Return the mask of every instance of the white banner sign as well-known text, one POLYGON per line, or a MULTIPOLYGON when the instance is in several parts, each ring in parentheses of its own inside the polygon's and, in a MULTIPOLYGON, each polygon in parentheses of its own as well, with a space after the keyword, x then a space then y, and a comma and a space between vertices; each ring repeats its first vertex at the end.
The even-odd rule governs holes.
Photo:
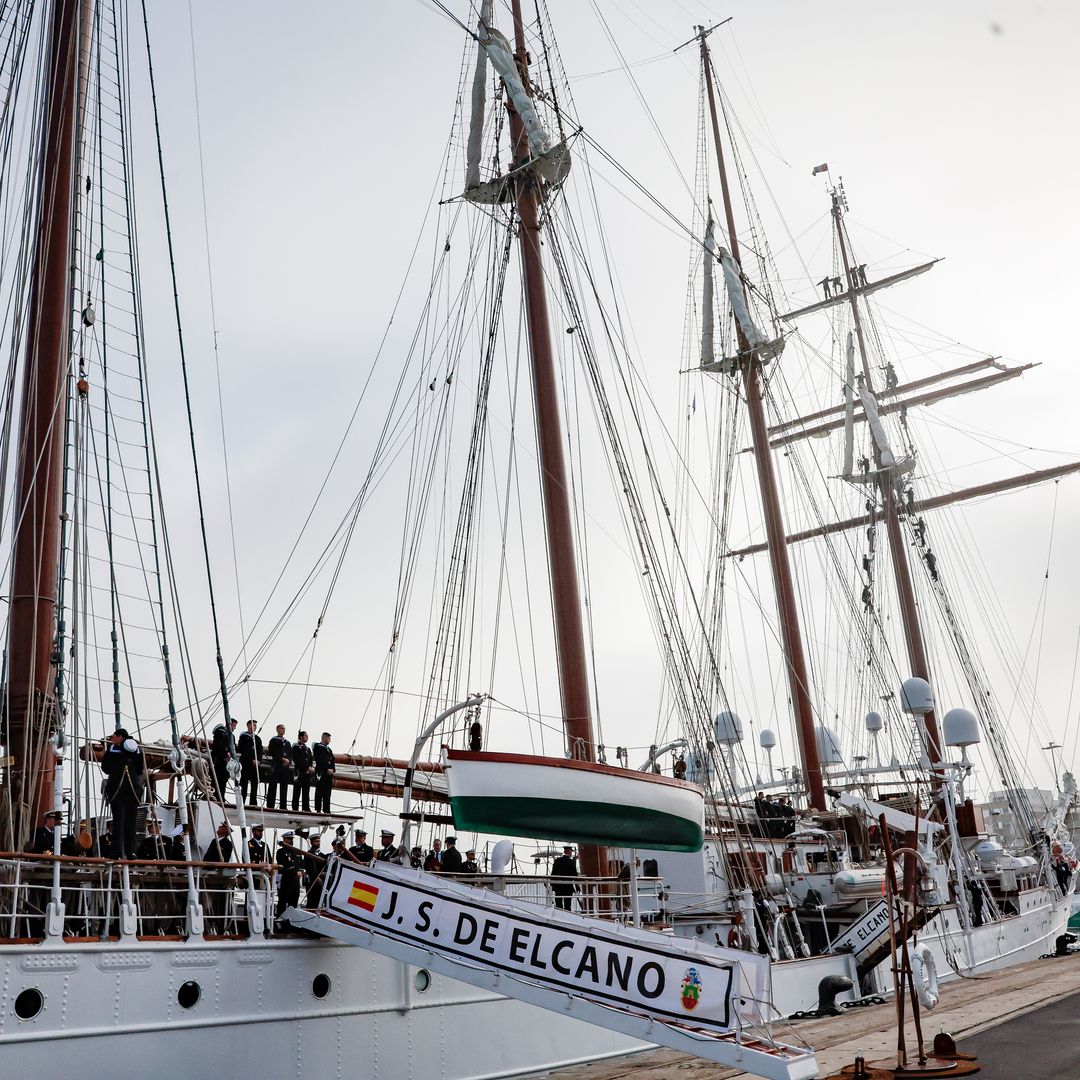
POLYGON ((889 907, 886 900, 879 900, 870 907, 866 914, 853 924, 842 934, 833 940, 832 945, 834 952, 848 946, 857 960, 889 939, 890 924, 889 919, 889 907))
POLYGON ((335 859, 331 867, 323 904, 334 916, 371 931, 599 1002, 719 1031, 739 1026, 739 1020, 758 1018, 767 983, 769 961, 754 954, 707 948, 687 941, 504 898, 497 893, 396 866, 359 868, 335 859))

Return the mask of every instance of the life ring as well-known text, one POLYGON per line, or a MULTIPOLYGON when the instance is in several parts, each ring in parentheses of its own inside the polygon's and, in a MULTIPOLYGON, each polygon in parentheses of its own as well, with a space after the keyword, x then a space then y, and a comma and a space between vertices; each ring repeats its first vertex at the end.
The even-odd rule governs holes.
POLYGON ((934 1009, 940 1001, 938 975, 933 954, 927 945, 920 943, 913 947, 910 956, 913 981, 916 994, 921 1005, 929 1011, 934 1009))

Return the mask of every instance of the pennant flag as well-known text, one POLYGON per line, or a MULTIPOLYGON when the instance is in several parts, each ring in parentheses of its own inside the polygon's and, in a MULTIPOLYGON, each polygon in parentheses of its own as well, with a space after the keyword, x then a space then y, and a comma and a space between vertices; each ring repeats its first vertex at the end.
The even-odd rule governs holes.
POLYGON ((823 163, 814 167, 812 174, 814 176, 822 172, 828 172, 829 168, 827 163, 823 163))
POLYGON ((376 886, 362 882, 357 882, 353 884, 348 900, 348 903, 370 912, 374 910, 379 890, 376 886))

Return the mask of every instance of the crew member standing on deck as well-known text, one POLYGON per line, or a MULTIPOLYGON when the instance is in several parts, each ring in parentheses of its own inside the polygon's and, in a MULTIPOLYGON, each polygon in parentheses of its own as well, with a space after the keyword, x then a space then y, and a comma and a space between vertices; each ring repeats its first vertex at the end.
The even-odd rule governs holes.
POLYGON ((240 800, 253 807, 257 805, 259 778, 259 765, 263 752, 263 746, 261 738, 256 732, 255 720, 248 720, 245 731, 237 741, 237 750, 241 765, 240 780, 240 800))
POLYGON ((237 720, 231 719, 228 728, 223 720, 213 728, 210 753, 219 800, 225 801, 227 783, 229 778, 228 765, 233 755, 233 734, 236 728, 237 720))
POLYGON ((43 823, 36 831, 31 851, 36 854, 53 854, 55 830, 60 826, 62 816, 59 811, 51 810, 43 814, 43 823))
POLYGON ((292 760, 294 768, 295 786, 292 798, 292 808, 295 812, 301 809, 306 812, 310 810, 310 790, 314 772, 313 755, 308 743, 308 735, 306 731, 300 731, 293 746, 292 760))
POLYGON ((394 842, 394 838, 395 834, 390 830, 384 829, 381 833, 381 847, 376 857, 376 861, 389 862, 394 861, 397 854, 397 848, 394 842))
POLYGON ((305 865, 305 855, 294 846, 294 833, 288 832, 281 837, 281 845, 277 850, 275 858, 280 870, 275 918, 280 919, 283 912, 287 907, 294 907, 299 905, 302 872, 305 865))
POLYGON ((264 826, 256 823, 252 828, 248 844, 249 861, 253 863, 264 864, 268 862, 268 852, 267 845, 264 839, 264 826))
POLYGON ((367 844, 367 835, 365 830, 358 828, 355 832, 355 844, 349 849, 350 853, 356 861, 367 865, 375 859, 375 852, 371 845, 367 844))
POLYGON ((335 771, 335 758, 330 746, 331 734, 323 731, 320 742, 313 746, 313 756, 315 783, 315 804, 314 809, 316 813, 330 814, 330 796, 334 785, 335 771))
POLYGON ((456 836, 447 836, 445 842, 445 848, 442 859, 441 872, 450 874, 461 873, 464 861, 462 855, 456 848, 456 836))
POLYGON ((136 815, 144 791, 145 765, 143 755, 136 741, 130 737, 126 729, 119 728, 110 737, 110 743, 102 757, 101 766, 106 777, 104 794, 112 809, 113 835, 113 858, 135 858, 137 845, 136 834, 136 815))
POLYGON ((579 876, 576 861, 573 855, 573 847, 567 844, 563 849, 563 854, 553 861, 551 872, 553 880, 552 889, 555 899, 555 906, 563 910, 571 911, 572 899, 577 887, 573 880, 579 876))
POLYGON ((284 811, 287 807, 288 788, 292 779, 292 744, 285 736, 286 726, 278 723, 275 736, 269 740, 268 751, 271 760, 270 771, 270 778, 268 782, 266 807, 270 809, 278 807, 284 811), (277 796, 280 789, 280 802, 277 802, 277 796))

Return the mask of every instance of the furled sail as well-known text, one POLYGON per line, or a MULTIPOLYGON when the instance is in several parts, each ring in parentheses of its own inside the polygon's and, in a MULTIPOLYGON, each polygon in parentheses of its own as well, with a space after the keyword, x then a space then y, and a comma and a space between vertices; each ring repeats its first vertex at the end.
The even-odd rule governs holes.
POLYGON ((855 346, 853 334, 849 331, 847 338, 846 367, 844 389, 845 402, 843 476, 850 479, 853 475, 855 377, 854 371, 855 355, 855 346))
POLYGON ((768 344, 768 340, 754 323, 746 304, 741 279, 741 269, 726 249, 721 246, 718 250, 730 302, 739 326, 749 346, 754 348, 768 344))
MULTIPOLYGON (((487 55, 482 43, 477 52, 477 56, 472 85, 471 99, 472 107, 467 147, 466 190, 477 187, 480 183, 480 165, 486 105, 487 55)), ((491 0, 483 0, 478 26, 478 40, 487 34, 487 27, 491 20, 491 0)))
POLYGON ((524 124, 532 156, 539 157, 549 149, 550 141, 537 113, 532 100, 525 89, 509 42, 498 30, 488 27, 482 19, 478 39, 496 71, 503 80, 512 104, 524 124))
POLYGON ((715 359, 714 344, 714 263, 716 250, 713 221, 710 215, 707 225, 704 242, 705 252, 702 309, 701 366, 713 365, 715 359))
POLYGON ((877 410, 877 401, 873 394, 865 387, 860 387, 859 395, 874 442, 879 454, 882 468, 889 469, 896 465, 896 460, 889 446, 886 434, 877 410))

